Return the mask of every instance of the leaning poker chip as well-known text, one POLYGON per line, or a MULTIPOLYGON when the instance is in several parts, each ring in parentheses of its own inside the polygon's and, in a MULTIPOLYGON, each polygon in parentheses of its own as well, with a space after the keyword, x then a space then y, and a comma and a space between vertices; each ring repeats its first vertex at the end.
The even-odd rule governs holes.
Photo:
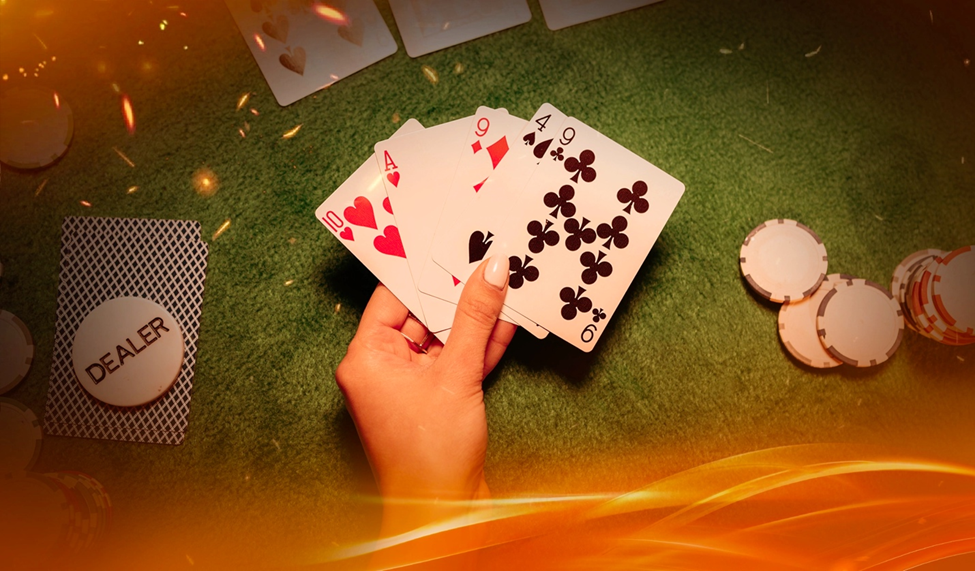
POLYGON ((974 246, 966 246, 952 252, 942 259, 934 274, 932 288, 934 304, 938 312, 952 329, 970 336, 975 334, 975 253, 974 246))
POLYGON ((14 315, 6 311, 0 311, 0 395, 8 392, 20 383, 29 371, 34 355, 34 345, 32 337, 26 325, 14 315))
POLYGON ((875 366, 888 360, 900 345, 903 335, 904 322, 900 306, 888 291, 874 282, 862 279, 838 282, 823 298, 817 313, 817 328, 822 344, 832 356, 847 364, 857 367, 875 366))
POLYGON ((0 161, 12 167, 22 169, 36 169, 50 165, 67 151, 73 135, 73 115, 70 107, 54 90, 35 88, 19 88, 7 91, 0 99, 0 161))
POLYGON ((920 264, 932 260, 937 257, 943 257, 948 253, 937 249, 927 249, 915 252, 904 258, 895 269, 892 275, 890 291, 900 303, 904 304, 905 285, 911 271, 920 264))
POLYGON ((781 307, 778 316, 778 327, 779 335, 785 347, 793 357, 809 366, 817 368, 833 368, 844 363, 833 357, 823 346, 819 338, 816 325, 817 314, 821 301, 838 282, 856 279, 851 275, 831 274, 825 278, 817 291, 809 298, 784 303, 781 307))
POLYGON ((84 515, 82 522, 83 523, 80 549, 89 549, 100 536, 105 524, 103 509, 96 499, 97 492, 85 481, 71 474, 60 472, 44 474, 48 478, 54 480, 63 485, 73 492, 80 501, 81 510, 84 515))
POLYGON ((828 264, 828 256, 824 245, 816 233, 801 223, 786 219, 768 220, 755 228, 745 239, 740 251, 740 263, 742 274, 753 289, 765 298, 777 303, 801 300, 815 293, 825 278, 828 264))
POLYGON ((42 439, 42 431, 36 415, 28 408, 17 401, 8 398, 0 397, 0 432, 3 436, 0 440, 0 476, 12 474, 32 468, 39 457, 42 439))
POLYGON ((106 488, 96 479, 88 474, 78 471, 65 471, 62 473, 73 475, 85 481, 97 492, 96 499, 102 506, 105 514, 105 526, 104 531, 107 532, 111 527, 113 519, 113 506, 109 495, 106 488))

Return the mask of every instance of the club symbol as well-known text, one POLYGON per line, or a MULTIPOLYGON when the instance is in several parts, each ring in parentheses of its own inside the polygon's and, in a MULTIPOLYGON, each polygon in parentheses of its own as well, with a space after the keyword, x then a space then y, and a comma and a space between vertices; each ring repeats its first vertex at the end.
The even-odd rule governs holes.
POLYGON ((557 219, 560 212, 565 217, 573 217, 576 211, 576 206, 570 202, 574 198, 575 192, 574 188, 569 185, 563 185, 559 190, 557 194, 554 192, 549 192, 544 196, 543 201, 546 206, 554 209, 549 215, 557 219))
POLYGON ((586 227, 591 222, 583 216, 581 224, 577 219, 571 218, 565 221, 564 226, 565 231, 570 235, 565 238, 565 246, 570 251, 575 251, 579 249, 583 243, 590 244, 594 242, 596 238, 596 230, 586 227))
POLYGON ((579 312, 588 313, 592 308, 592 303, 590 299, 582 295, 586 290, 580 286, 577 292, 570 287, 564 287, 560 292, 560 298, 565 304, 561 310, 561 314, 564 320, 570 321, 574 319, 579 312))
POLYGON ((627 219, 623 216, 615 216, 611 224, 602 223, 597 228, 597 233, 600 238, 608 239, 602 246, 608 249, 614 246, 620 249, 626 248, 629 242, 629 237, 622 232, 627 228, 628 224, 627 219))
POLYGON ((551 157, 552 156, 554 161, 564 161, 564 150, 562 147, 558 147, 558 148, 550 152, 551 157))
POLYGON ((509 257, 509 269, 510 273, 509 282, 509 286, 513 289, 520 289, 527 282, 533 282, 537 280, 539 276, 539 270, 534 266, 530 265, 532 258, 526 255, 523 262, 519 257, 515 256, 509 257))
POLYGON ((592 182, 596 179, 597 173, 595 169, 591 166, 594 162, 596 157, 593 151, 589 150, 584 150, 578 158, 570 158, 565 161, 564 166, 567 171, 576 173, 570 178, 574 182, 578 182, 580 175, 586 183, 592 182))
POLYGON ((613 268, 610 262, 604 260, 607 253, 600 251, 597 256, 590 252, 583 253, 580 258, 580 262, 585 269, 581 277, 584 284, 591 285, 597 281, 598 277, 608 277, 613 273, 613 268))
POLYGON ((593 319, 593 323, 597 323, 601 320, 605 320, 607 318, 606 314, 602 308, 592 309, 593 319))
POLYGON ((617 196, 618 201, 626 205, 623 211, 629 214, 631 212, 631 208, 636 210, 636 212, 641 214, 646 212, 649 208, 649 202, 644 197, 648 190, 648 185, 643 181, 636 181, 632 186, 632 190, 625 188, 619 190, 617 196))
POLYGON ((554 246, 558 244, 560 239, 559 234, 554 230, 550 230, 554 223, 546 219, 544 228, 541 221, 532 221, 528 224, 527 229, 528 233, 534 237, 529 240, 529 250, 533 253, 537 254, 542 252, 546 245, 550 246, 554 246))

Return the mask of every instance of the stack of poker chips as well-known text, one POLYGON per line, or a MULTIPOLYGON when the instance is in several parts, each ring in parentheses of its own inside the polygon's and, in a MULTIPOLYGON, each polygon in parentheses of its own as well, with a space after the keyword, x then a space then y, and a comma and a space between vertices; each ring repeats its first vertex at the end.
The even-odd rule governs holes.
POLYGON ((888 290, 873 282, 843 274, 827 274, 828 257, 824 244, 817 234, 806 226, 793 220, 779 219, 767 221, 755 228, 745 239, 740 252, 740 267, 745 280, 761 297, 781 305, 778 320, 779 335, 788 352, 806 365, 817 368, 833 368, 844 364, 856 367, 875 366, 887 361, 900 346, 903 335, 904 321, 900 307, 888 290))
POLYGON ((105 487, 91 476, 80 472, 64 471, 43 474, 32 472, 41 448, 42 432, 36 415, 23 404, 8 398, 0 398, 0 477, 0 560, 8 569, 30 569, 54 566, 96 546, 107 534, 111 526, 113 514, 112 502, 105 487))
POLYGON ((906 257, 895 269, 892 278, 891 287, 902 309, 907 325, 923 336, 947 345, 961 346, 975 343, 975 246, 966 246, 950 252, 934 249, 921 250, 906 257))

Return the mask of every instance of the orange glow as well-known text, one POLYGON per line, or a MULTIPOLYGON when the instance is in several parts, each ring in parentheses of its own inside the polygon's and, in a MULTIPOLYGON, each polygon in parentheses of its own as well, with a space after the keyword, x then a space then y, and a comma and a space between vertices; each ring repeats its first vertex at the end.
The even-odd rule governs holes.
POLYGON ((200 195, 204 197, 212 197, 217 191, 219 186, 219 182, 215 173, 208 168, 202 167, 193 174, 192 183, 195 191, 200 195))
POLYGON ((346 15, 339 10, 326 4, 315 3, 313 9, 316 14, 327 21, 340 26, 348 25, 349 21, 346 15))
POLYGON ((135 117, 131 101, 127 94, 123 94, 121 98, 123 115, 127 129, 130 134, 134 134, 136 126, 135 117))
POLYGON ((261 51, 266 51, 266 48, 263 40, 259 34, 255 33, 253 37, 254 37, 255 42, 261 51))

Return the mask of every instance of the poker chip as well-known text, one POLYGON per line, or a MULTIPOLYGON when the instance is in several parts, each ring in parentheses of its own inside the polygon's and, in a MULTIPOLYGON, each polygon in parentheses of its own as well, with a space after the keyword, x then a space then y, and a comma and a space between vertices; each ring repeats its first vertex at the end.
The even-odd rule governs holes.
POLYGON ((932 280, 932 292, 933 304, 938 314, 952 330, 970 336, 975 335, 975 251, 972 246, 965 246, 954 251, 943 258, 935 270, 932 280))
POLYGON ((36 462, 40 453, 42 437, 42 431, 38 419, 30 409, 17 401, 8 398, 0 397, 0 432, 3 436, 0 440, 0 476, 13 474, 22 471, 29 470, 36 462))
POLYGON ((823 281, 816 292, 811 296, 802 300, 786 302, 781 306, 778 316, 778 325, 779 335, 788 352, 798 360, 809 366, 817 368, 833 368, 844 363, 832 356, 824 347, 819 338, 816 322, 820 304, 827 294, 838 282, 848 282, 855 279, 852 275, 830 274, 823 281))
POLYGON ((862 279, 838 282, 825 296, 819 306, 817 317, 818 334, 824 347, 834 358, 855 367, 875 366, 888 360, 898 348, 902 340, 904 324, 901 307, 888 291, 876 283, 862 279))
POLYGON ((828 264, 828 256, 824 245, 817 234, 803 224, 787 219, 769 220, 755 228, 745 239, 740 251, 740 265, 743 276, 753 289, 765 298, 778 303, 797 301, 813 295, 825 278, 828 264))
POLYGON ((938 257, 943 257, 947 253, 937 249, 926 249, 915 252, 904 258, 901 262, 895 269, 892 275, 890 291, 899 303, 903 304, 905 300, 906 283, 911 272, 921 265, 931 261, 938 257))
POLYGON ((34 346, 32 336, 24 323, 14 315, 6 311, 0 311, 0 395, 8 392, 20 383, 29 371, 34 355, 34 346))
POLYGON ((0 99, 0 161, 14 168, 35 169, 50 165, 67 151, 73 135, 73 116, 70 106, 55 91, 39 88, 23 88, 8 90, 0 99))
POLYGON ((144 405, 162 396, 175 384, 181 370, 185 348, 181 328, 173 316, 157 303, 138 297, 120 297, 102 303, 88 314, 76 332, 72 349, 72 360, 74 371, 82 387, 95 398, 110 405, 126 407, 144 405))

